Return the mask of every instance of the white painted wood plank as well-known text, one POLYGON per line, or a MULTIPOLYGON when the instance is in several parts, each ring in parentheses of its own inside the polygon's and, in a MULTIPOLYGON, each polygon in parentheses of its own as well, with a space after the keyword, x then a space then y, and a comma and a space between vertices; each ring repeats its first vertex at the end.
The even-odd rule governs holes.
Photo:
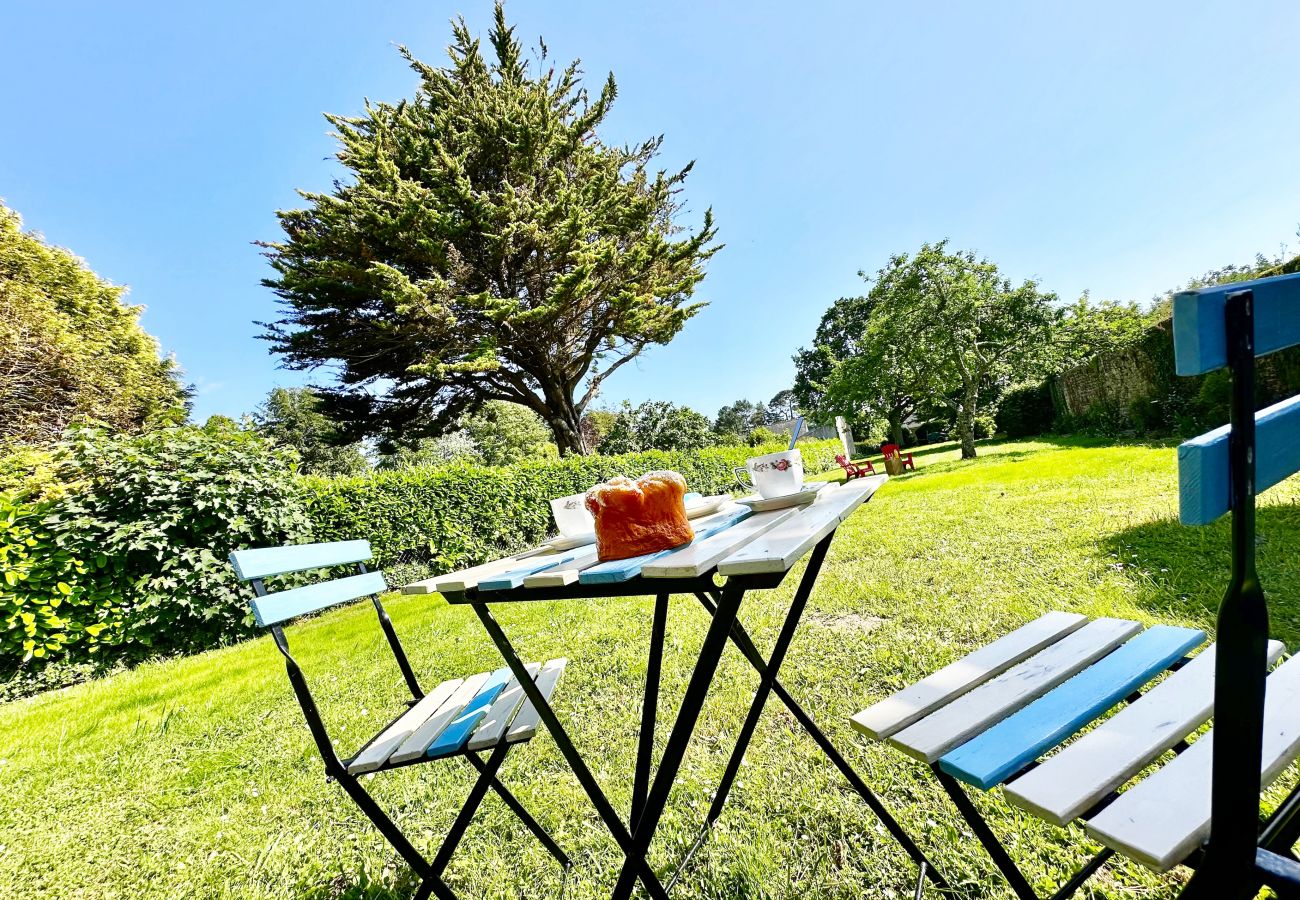
MULTIPOLYGON (((505 689, 490 708, 471 736, 467 746, 471 750, 477 750, 492 746, 499 742, 509 722, 524 701, 526 695, 520 683, 512 677, 505 689)), ((539 663, 528 663, 525 667, 530 677, 535 679, 541 667, 539 663)))
POLYGON ((476 694, 491 673, 480 673, 464 679, 456 690, 436 712, 410 734, 390 756, 390 760, 395 763, 406 762, 423 756, 427 748, 476 694))
POLYGON ((784 509, 755 514, 726 530, 642 566, 641 575, 648 578, 665 578, 696 577, 710 570, 720 560, 789 518, 797 514, 797 509, 784 509))
MULTIPOLYGON (((541 715, 530 700, 525 702, 523 707, 510 725, 506 739, 510 744, 528 740, 535 735, 541 715)), ((535 681, 543 697, 549 702, 567 662, 567 658, 559 658, 545 662, 535 681)))
POLYGON ((1038 653, 892 736, 888 741, 906 753, 930 764, 954 747, 963 743, 1074 675, 1141 630, 1139 623, 1119 619, 1101 618, 1092 621, 1038 653))
POLYGON ((558 565, 554 568, 531 574, 524 579, 523 584, 524 588, 553 587, 559 587, 577 582, 582 571, 601 562, 594 547, 589 552, 566 563, 558 565))
POLYGON ((1045 614, 851 717, 851 724, 859 731, 877 740, 884 740, 938 708, 982 684, 1085 625, 1087 618, 1079 614, 1054 611, 1045 614))
POLYGON ((880 476, 858 479, 833 488, 829 487, 821 491, 816 501, 718 563, 717 572, 725 576, 786 571, 818 542, 829 534, 860 505, 868 500, 889 476, 880 476))
MULTIPOLYGON (((639 575, 644 565, 676 552, 676 547, 629 558, 606 561, 582 571, 578 580, 584 584, 607 584, 627 581, 639 575)), ((701 520, 693 525, 694 535, 691 542, 702 541, 732 527, 753 514, 747 507, 732 504, 729 508, 701 520)))
POLYGON ((525 553, 512 556, 473 567, 441 575, 405 586, 402 590, 404 594, 425 594, 447 592, 461 592, 477 586, 479 581, 489 576, 508 571, 517 566, 520 560, 541 555, 540 551, 545 552, 544 548, 536 548, 525 553))
MULTIPOLYGON (((1128 706, 1034 769, 1003 787, 1008 801, 1055 825, 1064 826, 1081 815, 1206 721, 1212 712, 1213 698, 1215 647, 1211 645, 1183 668, 1146 693, 1138 702, 1128 706)), ((1271 641, 1268 647, 1269 665, 1275 663, 1285 649, 1280 641, 1271 641)))
MULTIPOLYGON (((1104 844, 1158 872, 1165 872, 1185 859, 1208 838, 1210 829, 1212 752, 1214 733, 1212 728, 1186 751, 1131 788, 1087 824, 1088 832, 1104 844)), ((1300 657, 1294 657, 1278 668, 1267 680, 1262 770, 1262 784, 1269 785, 1300 753, 1300 657)))
POLYGON ((355 757, 347 768, 350 773, 357 774, 376 770, 384 764, 392 753, 417 728, 434 715, 462 683, 462 679, 452 679, 439 684, 389 726, 355 757))

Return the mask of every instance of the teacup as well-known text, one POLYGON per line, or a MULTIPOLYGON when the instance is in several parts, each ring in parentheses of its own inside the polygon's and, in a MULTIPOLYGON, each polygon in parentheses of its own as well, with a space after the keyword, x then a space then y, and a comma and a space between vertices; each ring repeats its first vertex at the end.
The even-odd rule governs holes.
POLYGON ((738 482, 742 488, 755 490, 764 500, 796 493, 802 490, 804 479, 802 453, 796 449, 768 454, 748 459, 745 467, 736 467, 734 471, 738 482), (745 474, 749 479, 749 483, 744 479, 745 474))

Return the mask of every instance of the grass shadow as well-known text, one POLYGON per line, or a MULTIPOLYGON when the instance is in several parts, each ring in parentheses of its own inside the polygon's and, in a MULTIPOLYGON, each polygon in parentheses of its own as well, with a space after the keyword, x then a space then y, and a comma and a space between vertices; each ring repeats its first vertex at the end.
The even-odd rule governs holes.
MULTIPOLYGON (((1133 601, 1157 617, 1187 621, 1212 633, 1229 576, 1231 562, 1229 517, 1225 516, 1208 526, 1184 526, 1174 519, 1155 520, 1105 536, 1097 544, 1105 560, 1132 583, 1133 601)), ((1282 641, 1293 651, 1300 647, 1300 560, 1295 549, 1300 543, 1300 503, 1261 504, 1257 512, 1257 568, 1268 600, 1271 636, 1282 641)))

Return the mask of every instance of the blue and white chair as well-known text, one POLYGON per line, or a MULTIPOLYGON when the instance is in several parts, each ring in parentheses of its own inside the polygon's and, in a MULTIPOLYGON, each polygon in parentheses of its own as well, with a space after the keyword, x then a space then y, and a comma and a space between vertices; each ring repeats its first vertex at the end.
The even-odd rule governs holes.
MULTIPOLYGON (((540 716, 508 668, 445 681, 427 693, 421 688, 379 595, 388 589, 381 571, 368 571, 364 563, 372 557, 368 540, 237 550, 229 558, 239 578, 251 583, 256 596, 250 604, 257 623, 268 628, 287 665, 288 677, 324 763, 326 776, 337 781, 421 879, 415 900, 431 896, 451 900, 456 896, 442 878, 443 872, 488 790, 494 791, 562 866, 567 877, 570 860, 496 776, 509 749, 534 737, 540 716), (310 692, 303 672, 291 654, 283 627, 294 618, 368 596, 412 698, 403 710, 351 756, 339 756, 310 692), (461 757, 479 774, 435 857, 430 861, 416 849, 363 787, 358 776, 431 761, 461 757), (356 574, 268 594, 263 579, 286 574, 338 566, 355 566, 356 574)), ((543 696, 549 699, 566 664, 564 658, 527 666, 543 696)))
POLYGON ((927 763, 1021 900, 1039 897, 965 791, 1000 787, 1011 803, 1059 827, 1078 820, 1105 847, 1051 896, 1069 897, 1117 851, 1160 873, 1182 863, 1196 869, 1180 896, 1218 900, 1253 897, 1266 884, 1284 898, 1300 897, 1300 866, 1293 850, 1300 835, 1300 787, 1261 824, 1259 793, 1300 756, 1300 656, 1268 671, 1283 656, 1284 646, 1268 639, 1268 613, 1255 566, 1255 495, 1300 470, 1300 396, 1255 413, 1255 357, 1300 344, 1300 274, 1179 293, 1174 300, 1174 334, 1178 374, 1196 375, 1228 367, 1233 381, 1231 424, 1182 444, 1178 452, 1181 521, 1192 526, 1232 514, 1232 570, 1217 622, 1217 643, 1189 656, 1206 638, 1202 631, 1056 612, 1041 617, 852 717, 856 729, 927 763), (1123 708, 1052 755, 1047 754, 1117 705, 1123 708), (1133 779, 1170 749, 1177 755, 1143 779, 1133 779), (1192 743, 1187 739, 1213 716, 1214 728, 1192 743), (1143 686, 1170 669, 1172 674, 1143 693, 1143 686))

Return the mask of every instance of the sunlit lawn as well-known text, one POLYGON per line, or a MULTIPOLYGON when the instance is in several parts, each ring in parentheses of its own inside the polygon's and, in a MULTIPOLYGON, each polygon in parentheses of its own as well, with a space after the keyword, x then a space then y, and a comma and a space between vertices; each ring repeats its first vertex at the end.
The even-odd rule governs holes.
MULTIPOLYGON (((1194 530, 1176 525, 1172 447, 1026 441, 983 445, 978 462, 961 462, 953 444, 917 456, 919 472, 895 479, 841 528, 782 678, 941 865, 973 898, 1010 896, 989 862, 923 768, 890 750, 863 742, 847 725, 852 712, 1048 609, 1211 627, 1228 563, 1226 523, 1194 530)), ((117 898, 407 897, 412 887, 405 867, 322 770, 272 643, 260 640, 0 707, 0 897, 117 898)), ((775 702, 761 724, 721 824, 675 892, 679 897, 910 897, 914 869, 775 702)), ((570 657, 557 708, 618 808, 627 808, 650 612, 649 600, 546 603, 499 611, 507 631, 532 658, 570 657)), ((397 708, 403 689, 367 606, 358 604, 295 627, 289 631, 343 751, 350 751, 397 708)), ((578 861, 570 897, 607 896, 621 858, 544 733, 510 757, 503 776, 578 861)), ((695 834, 757 679, 733 649, 725 657, 654 847, 652 862, 667 872, 695 834)), ((550 897, 560 886, 555 866, 497 801, 489 799, 448 872, 462 897, 550 897)), ((472 612, 419 597, 394 599, 389 606, 425 683, 500 665, 472 612)), ((1260 516, 1260 568, 1273 602, 1273 632, 1294 650, 1300 642, 1300 562, 1293 549, 1300 534, 1300 484, 1293 480, 1265 497, 1260 516)), ((454 761, 391 772, 368 783, 418 843, 433 850, 472 780, 468 765, 454 761)), ((1011 811, 995 793, 982 805, 1044 892, 1073 871, 1091 846, 1077 828, 1063 832, 1011 811)), ((663 710, 673 716, 707 620, 693 598, 673 599, 663 710)), ((1161 878, 1121 862, 1091 882, 1094 897, 1172 897, 1184 872, 1161 878)), ((761 644, 770 643, 793 589, 793 577, 780 590, 747 599, 741 614, 761 644)))

